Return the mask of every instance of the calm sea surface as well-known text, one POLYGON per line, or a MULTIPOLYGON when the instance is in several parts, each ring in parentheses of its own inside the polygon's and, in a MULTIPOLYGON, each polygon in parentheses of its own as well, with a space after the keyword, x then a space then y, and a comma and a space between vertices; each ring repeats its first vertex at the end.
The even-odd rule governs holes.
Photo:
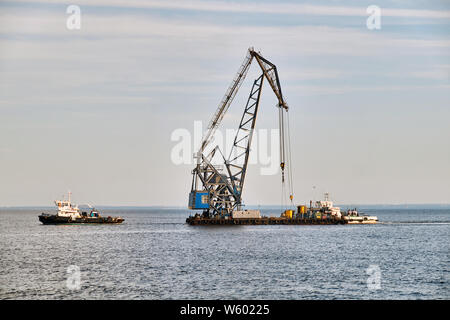
POLYGON ((143 208, 102 210, 103 215, 120 215, 126 219, 122 225, 81 225, 47 226, 37 221, 42 209, 12 209, 2 208, 0 214, 0 299, 450 299, 450 209, 377 209, 363 210, 366 214, 377 215, 381 223, 377 225, 194 227, 184 224, 189 210, 143 208), (74 275, 68 271, 68 266, 77 266, 80 271, 80 290, 70 290, 66 280, 74 275), (367 283, 376 285, 370 290, 367 283))

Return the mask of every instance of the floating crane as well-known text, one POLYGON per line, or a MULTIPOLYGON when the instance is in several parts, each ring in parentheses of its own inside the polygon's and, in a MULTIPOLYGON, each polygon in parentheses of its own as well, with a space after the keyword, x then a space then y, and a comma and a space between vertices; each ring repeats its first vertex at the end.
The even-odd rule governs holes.
POLYGON ((288 170, 289 197, 292 203, 293 198, 292 183, 292 172, 290 166, 290 155, 288 106, 284 99, 276 66, 251 48, 249 48, 246 56, 236 75, 225 94, 208 126, 207 130, 202 140, 199 151, 194 155, 196 165, 192 172, 193 177, 191 191, 189 195, 189 209, 198 210, 203 210, 203 216, 208 217, 216 216, 221 217, 231 216, 233 211, 242 210, 242 195, 254 129, 257 117, 263 82, 265 78, 278 99, 277 107, 279 111, 280 147, 280 163, 283 193, 285 189, 285 170, 288 170), (247 75, 251 64, 255 59, 262 72, 254 81, 246 104, 239 125, 229 157, 225 157, 217 145, 207 154, 205 154, 206 147, 211 143, 214 134, 247 75), (220 153, 224 166, 213 165, 213 158, 220 153))

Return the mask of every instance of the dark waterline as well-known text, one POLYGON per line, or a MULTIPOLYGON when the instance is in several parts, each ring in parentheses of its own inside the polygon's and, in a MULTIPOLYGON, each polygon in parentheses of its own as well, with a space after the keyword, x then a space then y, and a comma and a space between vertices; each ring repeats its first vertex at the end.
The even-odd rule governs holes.
MULTIPOLYGON (((121 225, 81 225, 45 226, 39 223, 37 216, 43 210, 30 208, 0 208, 0 299, 7 299, 410 299, 450 299, 450 252, 449 247, 450 209, 382 209, 366 208, 365 213, 378 216, 381 223, 377 225, 329 226, 278 226, 192 227, 183 223, 190 212, 184 209, 152 208, 108 208, 103 210, 103 215, 121 215, 127 220, 121 225), (70 265, 79 266, 81 273, 81 290, 69 290, 66 284, 70 265), (370 290, 366 284, 370 275, 366 271, 372 265, 381 271, 380 289, 370 290)), ((263 209, 265 215, 274 211, 263 209)))

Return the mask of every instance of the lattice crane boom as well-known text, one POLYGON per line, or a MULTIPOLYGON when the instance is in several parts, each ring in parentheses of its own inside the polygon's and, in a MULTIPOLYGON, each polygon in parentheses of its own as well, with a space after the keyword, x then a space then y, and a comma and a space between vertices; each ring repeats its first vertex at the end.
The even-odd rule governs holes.
POLYGON ((288 112, 288 106, 284 100, 276 66, 250 47, 245 58, 209 124, 206 133, 203 138, 199 150, 195 155, 197 163, 193 171, 192 187, 189 199, 189 209, 203 209, 205 214, 225 215, 230 214, 233 210, 240 209, 242 202, 241 198, 249 156, 250 149, 257 116, 263 82, 265 78, 278 99, 278 104, 280 115, 279 121, 280 129, 280 165, 282 173, 282 180, 284 184, 285 154, 285 139, 284 112, 288 112), (249 68, 254 58, 263 72, 254 82, 244 110, 229 158, 225 158, 218 147, 214 148, 208 155, 204 155, 204 151, 212 139, 223 118, 247 75, 249 68), (217 150, 219 150, 227 173, 222 173, 222 168, 212 165, 212 159, 215 155, 217 150), (200 181, 202 185, 200 190, 198 189, 200 181), (243 158, 243 163, 238 162, 243 158))

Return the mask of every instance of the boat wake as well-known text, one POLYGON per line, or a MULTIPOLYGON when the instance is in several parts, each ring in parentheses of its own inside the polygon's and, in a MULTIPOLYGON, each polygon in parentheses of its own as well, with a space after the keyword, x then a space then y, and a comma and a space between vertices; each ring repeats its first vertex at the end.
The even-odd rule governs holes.
POLYGON ((379 224, 388 225, 408 224, 409 225, 449 225, 450 223, 450 221, 391 221, 389 222, 379 222, 379 224))

